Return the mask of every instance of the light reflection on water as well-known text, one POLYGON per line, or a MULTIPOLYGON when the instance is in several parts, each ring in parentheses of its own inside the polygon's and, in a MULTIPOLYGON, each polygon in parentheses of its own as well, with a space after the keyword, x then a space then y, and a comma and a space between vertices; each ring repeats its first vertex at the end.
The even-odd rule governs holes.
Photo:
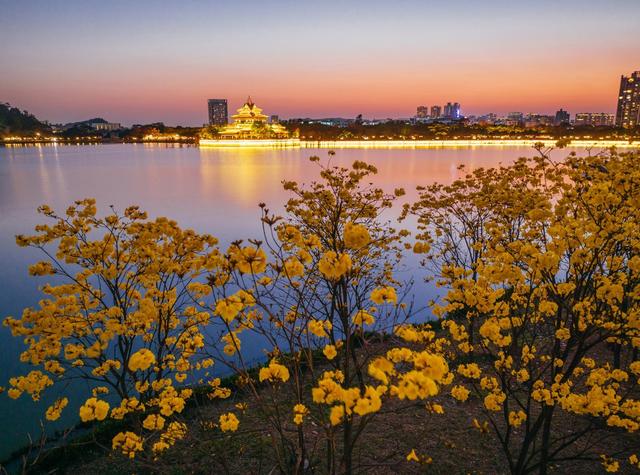
MULTIPOLYGON (((176 220, 181 226, 212 234, 220 239, 222 247, 239 238, 260 238, 259 203, 264 201, 272 211, 281 212, 288 195, 280 186, 283 179, 309 183, 317 178, 318 167, 306 159, 313 154, 327 160, 327 150, 301 149, 205 149, 189 146, 141 145, 113 145, 0 147, 0 318, 10 315, 18 316, 24 307, 35 305, 40 297, 37 287, 44 282, 27 276, 27 265, 41 258, 34 250, 17 248, 13 236, 31 232, 40 219, 35 210, 43 202, 61 211, 76 199, 96 197, 99 212, 106 213, 110 204, 121 210, 135 203, 152 216, 166 216, 176 220)), ((465 174, 457 168, 464 163, 468 168, 494 166, 534 152, 528 148, 499 147, 448 149, 387 149, 338 150, 331 160, 331 164, 349 166, 354 160, 363 160, 375 165, 380 172, 371 181, 389 192, 401 186, 408 191, 399 204, 415 199, 415 187, 437 181, 449 182, 465 174)), ((38 434, 38 421, 50 401, 58 395, 53 394, 36 405, 24 397, 17 401, 9 400, 4 394, 0 398, 0 460, 27 442, 26 432, 38 434)), ((9 376, 21 371, 18 355, 24 346, 3 327, 0 331, 0 385, 5 385, 9 376)), ((415 297, 419 307, 435 296, 433 287, 424 284, 415 257, 407 256, 402 278, 416 277, 415 297)), ((384 217, 394 221, 399 208, 384 217)), ((66 424, 75 416, 68 410, 66 424)), ((260 348, 252 348, 255 357, 260 354, 260 348)), ((556 152, 557 159, 569 151, 556 152)), ((69 407, 74 407, 77 402, 72 399, 69 407)), ((404 227, 413 226, 410 220, 404 227)))

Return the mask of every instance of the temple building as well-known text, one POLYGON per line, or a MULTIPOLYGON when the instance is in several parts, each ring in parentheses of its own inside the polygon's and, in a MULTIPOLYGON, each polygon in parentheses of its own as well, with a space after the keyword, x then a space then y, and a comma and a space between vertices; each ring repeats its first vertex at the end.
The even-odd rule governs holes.
POLYGON ((237 109, 237 113, 232 116, 233 123, 222 127, 218 132, 219 139, 238 139, 242 140, 249 139, 285 139, 290 136, 287 130, 282 124, 267 121, 267 115, 263 114, 261 109, 254 104, 250 96, 241 108, 237 109))

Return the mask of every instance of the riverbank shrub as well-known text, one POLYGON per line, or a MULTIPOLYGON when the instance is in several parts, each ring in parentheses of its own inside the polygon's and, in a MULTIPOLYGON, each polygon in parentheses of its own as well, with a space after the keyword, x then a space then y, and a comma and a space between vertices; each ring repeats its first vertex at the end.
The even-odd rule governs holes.
MULTIPOLYGON (((449 332, 449 356, 457 374, 451 395, 462 402, 471 394, 483 400, 486 420, 505 455, 512 473, 546 472, 551 465, 572 460, 593 460, 601 463, 606 471, 617 471, 626 452, 602 453, 602 441, 617 431, 637 432, 640 427, 639 371, 640 325, 640 170, 637 153, 618 153, 614 151, 582 157, 572 154, 563 162, 552 162, 546 153, 495 169, 475 169, 450 185, 434 185, 425 189, 411 211, 419 216, 424 238, 432 246, 428 261, 436 269, 439 283, 447 289, 443 302, 434 309, 449 332), (562 427, 561 411, 579 416, 574 427, 562 427), (480 357, 489 364, 477 364, 480 357)), ((638 444, 630 444, 625 455, 635 460, 638 444)))

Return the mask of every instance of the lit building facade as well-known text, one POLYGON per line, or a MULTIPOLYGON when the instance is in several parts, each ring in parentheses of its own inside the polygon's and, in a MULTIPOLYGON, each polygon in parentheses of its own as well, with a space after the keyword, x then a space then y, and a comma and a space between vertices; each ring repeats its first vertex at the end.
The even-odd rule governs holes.
POLYGON ((456 102, 454 103, 448 102, 444 107, 444 115, 443 113, 444 118, 451 119, 459 119, 460 117, 460 104, 456 102))
POLYGON ((114 131, 122 129, 122 127, 120 123, 98 122, 94 122, 96 123, 91 123, 90 126, 94 129, 98 131, 114 131))
POLYGON ((268 116, 262 113, 262 109, 256 106, 249 96, 247 100, 241 108, 237 109, 237 113, 232 116, 233 123, 221 128, 218 132, 220 139, 260 139, 273 138, 277 139, 288 138, 289 134, 286 128, 278 122, 269 123, 267 120, 268 116))
POLYGON ((208 99, 208 116, 210 125, 224 125, 228 124, 228 108, 226 99, 208 99))
POLYGON ((556 125, 564 124, 568 124, 570 121, 570 116, 569 112, 566 111, 561 108, 561 109, 556 112, 554 121, 556 125))
POLYGON ((442 107, 440 106, 432 106, 431 109, 431 118, 434 119, 440 118, 442 114, 442 107))
POLYGON ((542 114, 537 114, 527 113, 523 118, 521 124, 522 125, 527 128, 532 128, 543 127, 547 126, 554 125, 557 116, 546 115, 542 114))
POLYGON ((429 118, 429 107, 427 106, 418 106, 417 109, 416 113, 416 117, 420 119, 424 119, 429 118))
POLYGON ((616 126, 626 128, 634 128, 640 125, 640 71, 635 71, 629 76, 621 76, 620 88, 619 92, 617 109, 615 122, 616 126))
POLYGON ((587 113, 575 113, 574 125, 578 125, 605 126, 613 126, 615 123, 615 116, 612 114, 602 112, 598 113, 587 112, 587 113))

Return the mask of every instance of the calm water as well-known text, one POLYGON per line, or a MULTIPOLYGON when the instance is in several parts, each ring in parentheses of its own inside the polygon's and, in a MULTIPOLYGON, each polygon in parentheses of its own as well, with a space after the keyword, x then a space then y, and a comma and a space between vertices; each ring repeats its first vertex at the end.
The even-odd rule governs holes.
MULTIPOLYGON (((260 237, 258 202, 265 202, 273 210, 280 210, 288 196, 279 183, 285 178, 307 183, 317 177, 317 167, 306 159, 311 155, 327 156, 327 151, 308 149, 276 150, 271 149, 221 150, 182 146, 132 145, 100 145, 96 146, 21 147, 0 149, 0 318, 10 315, 18 316, 24 307, 35 305, 40 297, 37 287, 44 282, 28 276, 27 266, 40 258, 34 251, 16 247, 14 239, 15 234, 30 233, 39 221, 36 209, 43 202, 61 211, 76 199, 96 197, 99 210, 105 213, 110 204, 122 209, 131 204, 138 204, 152 216, 166 216, 177 220, 181 226, 213 234, 225 245, 234 239, 260 237)), ((414 187, 436 181, 449 182, 460 175, 457 165, 464 164, 471 168, 511 162, 517 156, 530 155, 534 152, 527 148, 486 148, 471 148, 406 150, 339 150, 331 160, 333 164, 348 165, 358 158, 373 164, 380 170, 373 182, 389 191, 401 186, 408 191, 405 201, 415 197, 414 187)), ((27 433, 39 434, 39 422, 49 402, 58 395, 53 394, 36 405, 24 396, 16 402, 0 395, 0 460, 27 442, 27 433)), ((17 357, 24 347, 3 326, 0 330, 0 385, 5 385, 9 376, 24 371, 17 357)), ((416 301, 421 304, 435 296, 433 288, 419 283, 416 287, 416 301)), ((404 277, 414 275, 420 280, 417 263, 409 258, 404 277)), ((74 421, 74 411, 68 410, 63 425, 74 421)), ((79 393, 80 389, 67 389, 68 397, 79 393)), ((71 397, 69 410, 77 402, 71 397)), ((559 151, 557 158, 569 151, 559 151)), ((394 211, 386 217, 394 219, 394 211)))

